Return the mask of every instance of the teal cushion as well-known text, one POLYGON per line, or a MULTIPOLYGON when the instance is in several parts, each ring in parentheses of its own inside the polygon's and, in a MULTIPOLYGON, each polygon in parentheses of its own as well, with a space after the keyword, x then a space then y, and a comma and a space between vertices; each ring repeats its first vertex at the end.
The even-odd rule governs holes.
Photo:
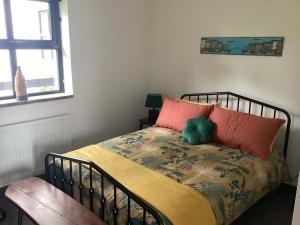
POLYGON ((191 119, 186 122, 185 127, 182 132, 182 134, 183 140, 193 145, 204 144, 209 142, 213 135, 214 127, 214 123, 206 118, 202 116, 198 116, 198 117, 191 119))

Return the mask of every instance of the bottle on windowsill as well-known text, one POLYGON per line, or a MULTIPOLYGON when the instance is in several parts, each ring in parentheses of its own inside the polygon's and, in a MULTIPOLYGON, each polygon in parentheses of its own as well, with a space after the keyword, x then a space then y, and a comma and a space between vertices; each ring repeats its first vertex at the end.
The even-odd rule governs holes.
POLYGON ((24 101, 28 100, 27 89, 26 82, 25 78, 23 74, 20 66, 18 66, 17 69, 15 77, 15 87, 16 97, 18 101, 24 101))

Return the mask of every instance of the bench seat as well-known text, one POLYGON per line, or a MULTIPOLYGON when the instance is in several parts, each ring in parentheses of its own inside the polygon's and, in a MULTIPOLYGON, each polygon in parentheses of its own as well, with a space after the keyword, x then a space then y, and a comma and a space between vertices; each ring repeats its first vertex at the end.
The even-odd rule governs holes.
POLYGON ((88 209, 80 204, 65 193, 43 180, 35 177, 31 177, 12 184, 6 189, 5 195, 8 200, 20 210, 19 217, 19 224, 22 224, 22 214, 26 215, 33 223, 41 225, 51 225, 55 224, 64 225, 106 225, 99 218, 88 209))

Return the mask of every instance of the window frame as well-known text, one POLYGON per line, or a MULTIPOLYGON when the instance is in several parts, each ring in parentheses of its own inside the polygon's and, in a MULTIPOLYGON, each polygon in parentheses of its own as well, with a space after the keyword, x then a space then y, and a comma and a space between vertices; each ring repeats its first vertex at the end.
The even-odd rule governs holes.
POLYGON ((14 89, 15 79, 15 75, 17 68, 17 58, 16 51, 20 49, 22 50, 26 49, 31 50, 55 50, 57 55, 58 78, 59 80, 59 90, 43 92, 32 93, 28 94, 29 97, 34 96, 39 96, 53 94, 61 93, 65 93, 64 77, 63 64, 62 45, 61 34, 61 20, 59 6, 59 0, 34 0, 36 1, 45 2, 49 3, 50 18, 51 26, 51 40, 36 40, 14 39, 12 17, 11 3, 10 0, 3 0, 3 4, 5 20, 6 32, 6 39, 0 39, 0 50, 7 50, 9 51, 12 82, 12 87, 13 95, 0 97, 0 100, 12 99, 16 98, 16 93, 14 89))

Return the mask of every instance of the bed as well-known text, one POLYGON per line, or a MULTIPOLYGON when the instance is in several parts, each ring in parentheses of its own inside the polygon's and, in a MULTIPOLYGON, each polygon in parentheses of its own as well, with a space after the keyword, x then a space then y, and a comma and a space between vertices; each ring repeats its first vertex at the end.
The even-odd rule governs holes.
MULTIPOLYGON (((291 119, 289 114, 283 109, 252 99, 229 92, 208 93, 185 94, 181 98, 195 101, 218 102, 229 108, 233 108, 238 111, 246 109, 248 113, 258 112, 259 116, 285 117, 288 122, 283 132, 283 149, 275 147, 266 160, 259 159, 253 155, 234 148, 218 144, 190 145, 183 141, 180 133, 166 128, 152 127, 105 141, 97 144, 100 148, 131 160, 136 163, 166 176, 179 183, 187 186, 203 195, 209 201, 218 225, 229 224, 233 221, 267 193, 279 186, 286 176, 285 158, 287 151, 291 119)), ((166 216, 150 204, 144 201, 142 197, 133 193, 98 165, 88 160, 84 160, 64 155, 60 155, 50 153, 45 158, 46 176, 48 181, 61 189, 89 208, 108 224, 173 224, 166 216)))

